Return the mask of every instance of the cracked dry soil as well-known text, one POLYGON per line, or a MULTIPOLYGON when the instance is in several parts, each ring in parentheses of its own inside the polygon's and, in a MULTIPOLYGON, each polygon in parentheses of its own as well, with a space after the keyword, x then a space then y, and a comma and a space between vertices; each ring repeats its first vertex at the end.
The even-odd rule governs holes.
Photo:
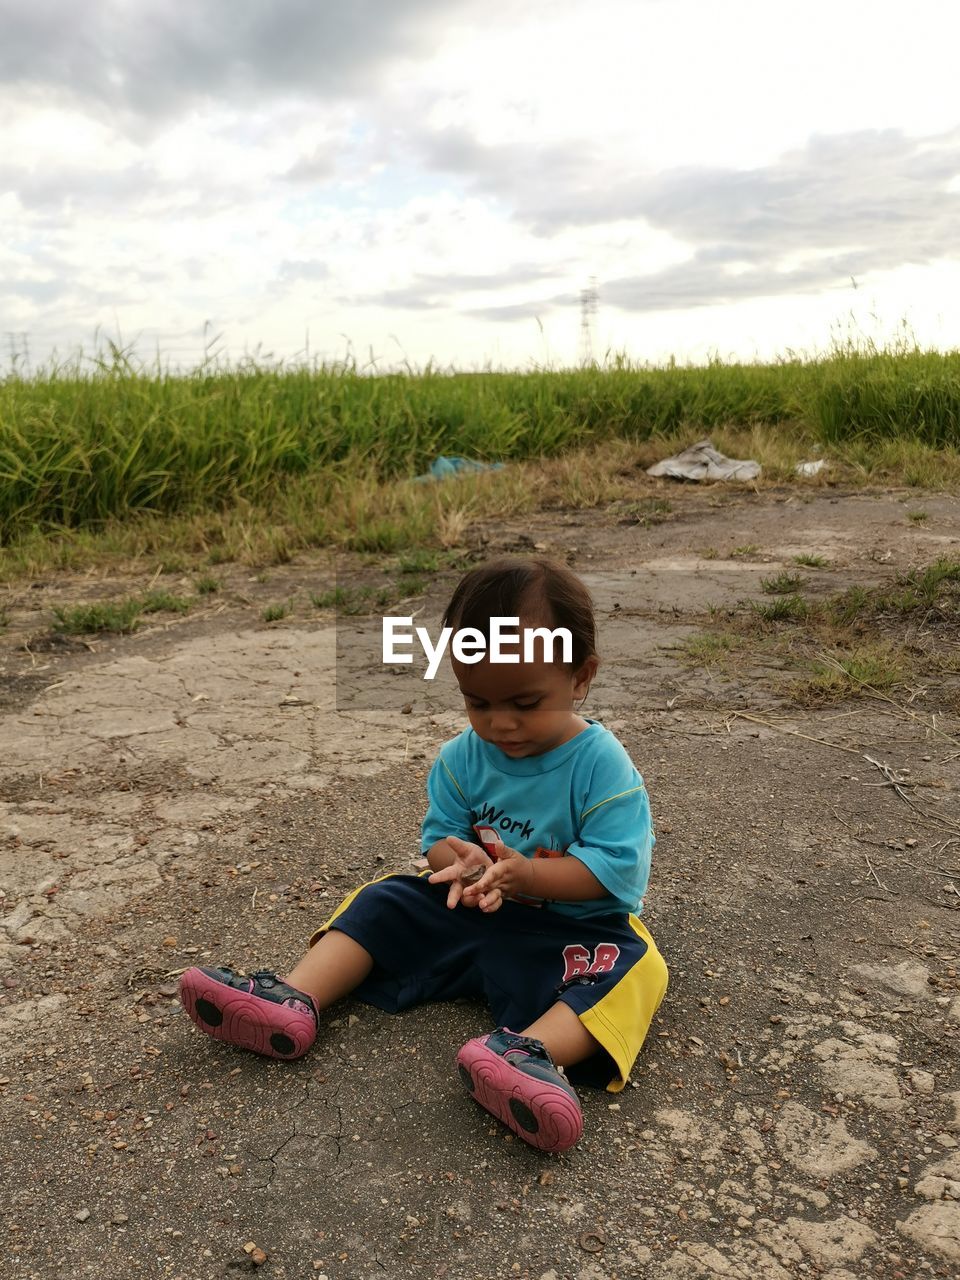
MULTIPOLYGON (((432 1006, 394 1018, 351 1002, 331 1012, 313 1053, 295 1065, 257 1060, 197 1035, 175 1001, 177 973, 196 960, 288 966, 322 916, 356 883, 415 859, 424 781, 435 748, 463 722, 448 685, 420 691, 408 713, 354 709, 349 694, 365 674, 345 660, 334 700, 334 622, 316 613, 264 626, 241 571, 207 614, 84 646, 40 643, 50 603, 131 585, 57 580, 6 595, 10 626, 0 636, 0 1093, 4 1148, 3 1271, 9 1277, 329 1277, 735 1280, 905 1280, 960 1272, 960 997, 957 993, 958 690, 945 681, 812 711, 792 707, 767 665, 723 677, 683 664, 676 648, 713 604, 758 596, 760 577, 814 552, 830 564, 809 574, 814 594, 881 580, 960 546, 957 500, 945 496, 676 490, 671 518, 651 528, 622 524, 613 512, 553 513, 472 532, 485 551, 540 545, 571 560, 597 594, 605 661, 588 710, 616 729, 647 779, 659 833, 646 916, 671 969, 671 985, 631 1084, 622 1094, 584 1093, 586 1137, 564 1157, 544 1157, 505 1133, 462 1092, 451 1062, 460 1042, 490 1024, 481 1005, 432 1006), (865 755, 898 771, 897 789, 865 755), (906 512, 923 504, 927 523, 912 524, 906 512)), ((270 589, 290 592, 329 573, 319 558, 274 571, 270 589)), ((451 580, 433 581, 423 615, 435 622, 451 580)))

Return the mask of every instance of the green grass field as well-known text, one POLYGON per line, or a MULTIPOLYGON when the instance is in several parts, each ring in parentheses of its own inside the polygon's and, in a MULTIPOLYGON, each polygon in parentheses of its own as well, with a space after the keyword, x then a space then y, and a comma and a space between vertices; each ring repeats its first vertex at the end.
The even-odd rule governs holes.
MULTIPOLYGON (((605 495, 584 471, 585 459, 629 445, 656 445, 656 455, 709 433, 720 448, 750 448, 774 476, 818 446, 863 478, 895 475, 904 484, 949 488, 957 483, 960 436, 960 353, 927 352, 904 345, 887 351, 850 346, 823 358, 758 365, 714 362, 706 366, 640 367, 622 361, 570 370, 452 373, 436 370, 368 376, 349 366, 308 369, 202 369, 186 376, 137 368, 117 350, 90 373, 62 368, 0 381, 0 560, 31 553, 39 539, 76 550, 79 537, 96 536, 167 545, 155 522, 185 520, 209 561, 231 558, 250 540, 263 544, 265 520, 280 529, 265 556, 281 560, 299 545, 348 545, 358 550, 395 550, 424 540, 450 545, 441 523, 468 517, 469 495, 481 487, 479 480, 445 482, 448 496, 437 498, 405 483, 442 453, 519 464, 546 459, 568 459, 567 499, 580 506, 605 495), (226 519, 230 537, 215 528, 226 519)), ((496 489, 516 504, 509 477, 496 489)))

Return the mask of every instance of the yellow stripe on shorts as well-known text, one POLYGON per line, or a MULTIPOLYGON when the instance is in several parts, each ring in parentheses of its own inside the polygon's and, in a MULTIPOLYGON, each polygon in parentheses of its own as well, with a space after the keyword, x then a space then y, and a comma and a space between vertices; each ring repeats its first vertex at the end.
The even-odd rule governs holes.
POLYGON ((668 981, 667 967, 649 932, 639 918, 632 914, 627 917, 631 928, 647 944, 647 950, 610 992, 595 1005, 579 1014, 580 1021, 616 1064, 618 1075, 607 1086, 608 1091, 620 1092, 628 1081, 630 1071, 646 1037, 653 1018, 666 992, 668 981))

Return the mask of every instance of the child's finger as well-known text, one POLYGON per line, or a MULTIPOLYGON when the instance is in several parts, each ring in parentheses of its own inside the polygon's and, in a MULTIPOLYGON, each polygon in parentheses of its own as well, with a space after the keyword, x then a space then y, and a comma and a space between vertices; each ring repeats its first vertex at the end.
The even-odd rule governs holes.
POLYGON ((497 886, 498 875, 497 872, 497 864, 494 864, 476 881, 473 887, 478 893, 482 895, 487 893, 497 886))
POLYGON ((448 836, 447 842, 457 855, 465 859, 469 854, 480 855, 485 861, 489 860, 483 848, 475 843, 469 842, 455 836, 448 836))
POLYGON ((463 886, 459 879, 455 879, 451 884, 448 893, 446 906, 451 909, 455 908, 463 895, 463 886))

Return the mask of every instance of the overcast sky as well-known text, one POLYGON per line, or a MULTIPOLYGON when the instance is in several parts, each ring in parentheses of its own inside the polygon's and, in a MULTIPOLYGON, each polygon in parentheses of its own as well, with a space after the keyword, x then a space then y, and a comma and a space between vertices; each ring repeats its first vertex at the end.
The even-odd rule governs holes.
POLYGON ((225 356, 309 357, 466 368, 573 364, 581 358, 581 292, 596 279, 593 356, 621 352, 635 360, 774 357, 851 336, 889 338, 905 320, 923 345, 960 346, 960 5, 945 0, 548 0, 163 0, 0 0, 0 361, 93 348, 95 332, 173 361, 196 361, 206 343, 225 356))

